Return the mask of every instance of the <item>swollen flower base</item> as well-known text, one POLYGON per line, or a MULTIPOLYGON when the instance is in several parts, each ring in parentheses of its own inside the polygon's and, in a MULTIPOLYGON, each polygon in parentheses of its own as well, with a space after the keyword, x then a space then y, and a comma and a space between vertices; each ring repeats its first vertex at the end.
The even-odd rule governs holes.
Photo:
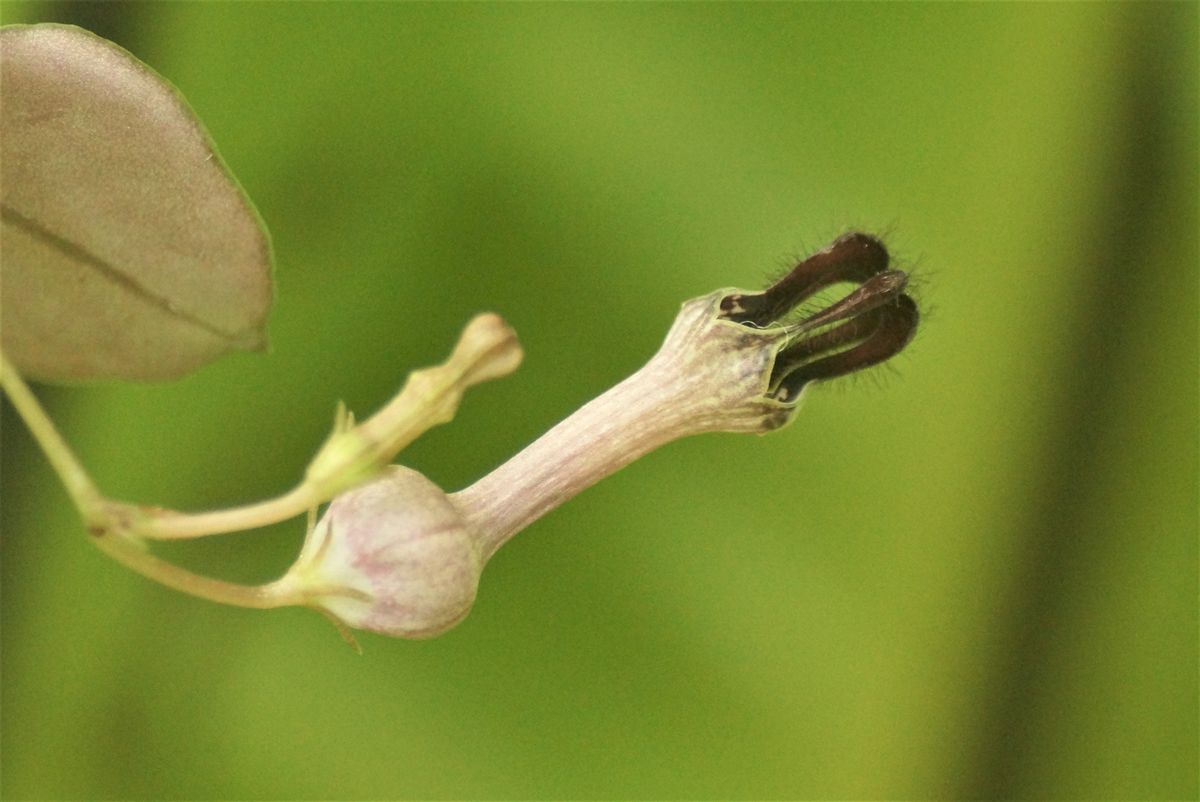
POLYGON ((503 543, 545 513, 649 451, 675 439, 704 432, 768 432, 790 422, 808 385, 875 365, 898 353, 914 336, 918 321, 917 306, 904 292, 908 276, 888 268, 889 257, 881 242, 858 232, 841 237, 763 292, 724 289, 684 304, 658 353, 641 369, 577 411, 499 468, 464 490, 449 495, 414 470, 392 465, 376 478, 336 497, 310 532, 296 564, 272 588, 278 599, 314 607, 344 626, 409 638, 432 637, 460 622, 472 606, 483 566, 503 543), (845 297, 805 317, 791 319, 794 310, 823 289, 842 282, 857 285, 845 297))

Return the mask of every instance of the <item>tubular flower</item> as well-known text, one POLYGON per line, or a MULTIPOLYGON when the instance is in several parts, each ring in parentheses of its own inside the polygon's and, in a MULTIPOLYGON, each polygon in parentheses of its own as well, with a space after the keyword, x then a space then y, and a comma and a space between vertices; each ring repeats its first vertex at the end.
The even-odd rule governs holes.
POLYGON ((918 326, 918 307, 906 293, 907 274, 889 268, 889 255, 877 238, 852 232, 802 262, 764 292, 724 289, 684 303, 658 352, 639 370, 572 414, 503 465, 462 491, 447 494, 415 471, 394 465, 378 479, 339 495, 312 529, 298 562, 281 581, 292 596, 348 626, 403 637, 431 637, 460 622, 471 608, 483 566, 503 543, 544 514, 644 454, 674 439, 705 432, 768 432, 790 423, 808 386, 889 360, 910 342, 918 326), (824 289, 845 282, 856 286, 840 300, 794 320, 794 310, 824 289))

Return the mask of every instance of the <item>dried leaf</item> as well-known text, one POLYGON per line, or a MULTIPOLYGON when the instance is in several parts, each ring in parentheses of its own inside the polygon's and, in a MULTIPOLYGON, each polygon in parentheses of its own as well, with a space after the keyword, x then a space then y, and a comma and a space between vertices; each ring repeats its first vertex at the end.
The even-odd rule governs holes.
POLYGON ((265 348, 265 321, 272 299, 270 243, 260 219, 214 150, 212 142, 181 96, 162 78, 117 45, 73 26, 44 24, 0 29, 0 339, 11 362, 32 378, 54 381, 110 379, 158 380, 179 377, 232 350, 265 348))

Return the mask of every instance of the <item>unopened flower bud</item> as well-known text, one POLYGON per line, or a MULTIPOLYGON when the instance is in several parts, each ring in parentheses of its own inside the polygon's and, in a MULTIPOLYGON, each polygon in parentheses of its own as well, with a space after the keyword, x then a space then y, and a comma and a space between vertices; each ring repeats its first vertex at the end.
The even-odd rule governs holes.
POLYGON ((908 276, 888 268, 889 256, 878 240, 863 234, 848 234, 805 261, 764 292, 725 289, 685 303, 657 354, 641 369, 564 420, 516 456, 467 489, 448 495, 414 471, 394 466, 385 476, 338 496, 312 532, 299 561, 287 577, 300 597, 347 625, 403 637, 430 637, 461 621, 473 603, 482 565, 510 537, 556 506, 645 453, 672 440, 706 431, 767 432, 789 423, 807 386, 879 363, 900 351, 912 339, 918 320, 917 307, 904 292, 908 276), (787 319, 795 308, 826 287, 847 281, 858 286, 842 299, 799 320, 787 319))
POLYGON ((379 473, 405 447, 431 427, 451 421, 467 387, 508 375, 519 366, 524 354, 515 334, 497 314, 485 313, 476 316, 465 328, 454 350, 444 364, 411 372, 402 389, 389 403, 366 420, 356 424, 352 415, 341 407, 336 415, 334 429, 311 462, 306 472, 306 479, 326 498, 379 473))

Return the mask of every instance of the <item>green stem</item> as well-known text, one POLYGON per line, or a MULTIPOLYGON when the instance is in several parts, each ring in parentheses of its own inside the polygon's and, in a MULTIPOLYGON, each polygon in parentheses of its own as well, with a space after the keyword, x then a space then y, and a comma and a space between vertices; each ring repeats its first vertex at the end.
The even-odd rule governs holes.
POLYGON ((99 549, 124 566, 149 579, 171 588, 199 598, 234 606, 261 609, 273 608, 298 603, 294 593, 289 592, 286 586, 278 582, 257 586, 237 584, 197 574, 153 556, 129 540, 113 535, 106 535, 92 539, 99 549))
POLYGON ((65 486, 86 524, 91 525, 96 523, 105 500, 80 462, 57 430, 37 399, 16 370, 0 351, 0 384, 65 486))
MULTIPOLYGON (((196 574, 164 561, 148 553, 122 531, 111 526, 110 510, 114 505, 102 496, 88 474, 56 428, 40 403, 16 370, 0 351, 0 384, 62 481, 85 522, 96 535, 92 540, 104 552, 125 566, 154 581, 197 597, 241 607, 266 608, 295 603, 294 594, 278 583, 256 586, 239 585, 196 574)), ((206 516, 182 516, 186 519, 206 516)))
POLYGON ((275 498, 238 507, 198 513, 185 513, 169 510, 151 510, 136 521, 132 530, 139 536, 161 540, 186 539, 265 527, 304 514, 323 503, 328 499, 307 481, 275 498))
POLYGON ((180 539, 264 527, 302 514, 323 502, 322 494, 307 482, 276 498, 227 510, 190 514, 167 510, 143 509, 111 501, 104 497, 17 370, 0 351, 0 384, 67 490, 85 523, 95 533, 113 528, 115 510, 128 513, 120 516, 127 534, 157 539, 180 539))

